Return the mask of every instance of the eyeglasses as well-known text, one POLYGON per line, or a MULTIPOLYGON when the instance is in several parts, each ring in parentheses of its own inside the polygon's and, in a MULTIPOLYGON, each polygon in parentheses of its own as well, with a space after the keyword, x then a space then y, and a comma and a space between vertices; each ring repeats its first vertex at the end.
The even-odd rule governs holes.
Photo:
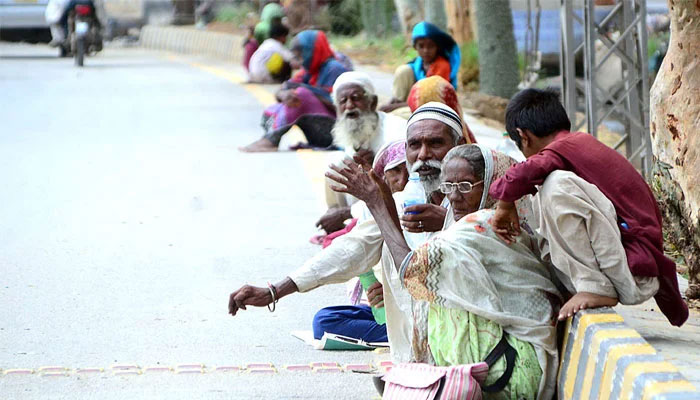
POLYGON ((453 193, 455 189, 464 194, 471 192, 474 188, 476 186, 483 183, 483 180, 478 182, 472 184, 472 183, 467 181, 455 183, 446 182, 440 183, 439 188, 440 192, 447 195, 453 193))

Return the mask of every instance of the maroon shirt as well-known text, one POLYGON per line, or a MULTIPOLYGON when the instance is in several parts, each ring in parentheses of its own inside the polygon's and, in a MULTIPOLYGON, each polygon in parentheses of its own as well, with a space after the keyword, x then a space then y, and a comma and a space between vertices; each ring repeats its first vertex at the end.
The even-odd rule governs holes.
POLYGON ((634 276, 658 277, 660 286, 655 298, 661 310, 673 325, 680 326, 688 319, 688 309, 680 294, 674 262, 663 254, 662 221, 658 206, 653 194, 644 179, 625 158, 616 151, 608 147, 589 134, 563 131, 557 133, 553 142, 524 162, 512 166, 503 177, 494 182, 488 193, 496 199, 512 202, 528 194, 535 194, 537 190, 536 185, 542 185, 549 174, 556 169, 570 171, 597 187, 614 205, 619 223, 626 223, 628 228, 620 227, 623 245, 625 249, 630 270, 634 276))

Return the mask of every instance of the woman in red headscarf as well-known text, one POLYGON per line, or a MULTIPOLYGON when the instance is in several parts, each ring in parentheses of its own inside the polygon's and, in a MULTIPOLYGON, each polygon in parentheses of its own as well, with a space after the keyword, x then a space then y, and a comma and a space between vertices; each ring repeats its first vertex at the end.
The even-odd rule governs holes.
POLYGON ((300 32, 292 43, 292 50, 297 58, 301 60, 302 69, 283 85, 276 95, 278 102, 264 110, 262 125, 266 133, 263 138, 239 150, 249 152, 276 151, 282 137, 293 125, 297 125, 303 132, 310 146, 322 148, 330 147, 333 141, 331 131, 335 121, 335 109, 330 96, 334 82, 340 74, 347 71, 346 67, 337 60, 323 31, 309 30, 300 32))

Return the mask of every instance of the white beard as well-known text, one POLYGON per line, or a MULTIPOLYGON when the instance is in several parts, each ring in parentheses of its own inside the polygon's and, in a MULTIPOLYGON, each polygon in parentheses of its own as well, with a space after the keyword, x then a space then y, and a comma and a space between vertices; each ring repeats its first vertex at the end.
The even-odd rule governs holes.
POLYGON ((420 181, 424 189, 426 194, 429 195, 434 192, 438 190, 441 182, 440 176, 441 170, 441 163, 436 160, 429 160, 424 162, 419 160, 414 164, 411 164, 407 159, 407 165, 409 172, 418 172, 419 169, 424 166, 427 166, 435 169, 435 173, 425 176, 420 174, 420 181))
POLYGON ((332 132, 333 137, 336 145, 345 149, 352 149, 357 150, 361 148, 368 148, 370 141, 378 134, 377 130, 379 123, 379 115, 375 112, 366 112, 355 118, 348 118, 346 113, 336 120, 332 132))

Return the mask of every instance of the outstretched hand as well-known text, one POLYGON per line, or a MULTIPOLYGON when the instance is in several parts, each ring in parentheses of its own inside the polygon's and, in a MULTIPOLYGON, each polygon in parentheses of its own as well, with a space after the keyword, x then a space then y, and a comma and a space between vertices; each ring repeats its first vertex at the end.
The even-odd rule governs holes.
POLYGON ((256 287, 248 285, 244 285, 244 286, 230 294, 229 305, 229 314, 235 316, 238 310, 246 310, 246 306, 250 305, 260 307, 266 306, 272 303, 273 299, 270 290, 267 288, 256 287))
POLYGON ((344 160, 342 166, 330 165, 330 169, 336 173, 329 171, 324 175, 340 185, 331 184, 330 188, 337 192, 350 194, 367 203, 377 202, 382 200, 382 191, 381 184, 386 185, 374 172, 368 162, 361 157, 355 156, 353 161, 348 159, 344 160))
POLYGON ((510 202, 499 201, 493 217, 492 216, 491 224, 494 231, 498 236, 508 244, 515 242, 515 237, 520 234, 519 218, 517 210, 514 203, 510 202))

